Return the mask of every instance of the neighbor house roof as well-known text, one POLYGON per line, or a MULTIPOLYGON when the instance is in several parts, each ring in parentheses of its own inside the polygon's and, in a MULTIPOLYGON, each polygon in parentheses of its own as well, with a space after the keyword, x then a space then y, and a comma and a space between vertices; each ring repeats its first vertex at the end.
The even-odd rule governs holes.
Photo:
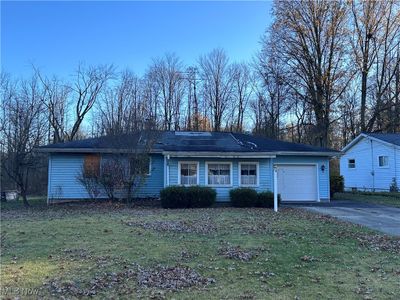
POLYGON ((400 146, 400 133, 369 133, 363 132, 365 133, 362 133, 354 139, 354 140, 344 147, 342 151, 346 151, 356 144, 357 143, 362 139, 364 138, 368 138, 379 141, 384 143, 393 145, 398 146, 400 146))
POLYGON ((226 132, 200 132, 178 131, 165 131, 163 132, 153 132, 151 136, 140 134, 130 134, 115 136, 107 136, 63 143, 48 145, 40 147, 38 151, 46 152, 128 152, 135 147, 142 145, 146 139, 153 139, 152 148, 153 153, 205 153, 251 153, 255 155, 268 154, 284 154, 301 153, 305 155, 318 155, 318 154, 331 156, 340 154, 335 150, 302 144, 286 142, 247 134, 232 133, 226 132))

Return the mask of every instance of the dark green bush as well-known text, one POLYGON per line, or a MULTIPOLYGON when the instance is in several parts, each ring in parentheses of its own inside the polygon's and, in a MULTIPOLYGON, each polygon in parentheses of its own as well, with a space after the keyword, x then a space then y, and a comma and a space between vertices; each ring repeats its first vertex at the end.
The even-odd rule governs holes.
POLYGON ((337 175, 331 175, 330 178, 330 196, 333 197, 334 193, 342 193, 344 190, 344 180, 343 176, 337 175))
POLYGON ((236 188, 231 190, 230 191, 230 199, 233 207, 253 207, 257 205, 257 194, 256 190, 249 188, 236 188))
POLYGON ((172 186, 164 188, 160 193, 161 203, 163 208, 191 208, 208 207, 215 203, 216 196, 216 192, 214 189, 207 187, 193 186, 189 187, 179 186, 172 186))
MULTIPOLYGON (((256 206, 259 207, 273 208, 274 206, 274 193, 270 191, 264 191, 266 192, 261 192, 257 194, 257 202, 256 206)), ((281 201, 281 197, 279 193, 278 195, 278 205, 280 205, 281 201)))

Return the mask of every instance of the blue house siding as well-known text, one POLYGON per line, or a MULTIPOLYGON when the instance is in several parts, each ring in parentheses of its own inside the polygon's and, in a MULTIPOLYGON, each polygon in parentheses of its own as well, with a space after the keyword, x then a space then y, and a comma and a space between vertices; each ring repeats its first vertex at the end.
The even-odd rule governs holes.
MULTIPOLYGON (((88 193, 78 180, 77 178, 82 169, 84 158, 84 154, 52 154, 49 159, 48 197, 50 201, 54 201, 68 199, 85 199, 89 198, 88 193)), ((135 193, 134 197, 158 197, 160 191, 164 186, 163 173, 164 175, 164 159, 162 155, 151 155, 151 173, 146 179, 142 187, 135 193)), ((102 193, 98 198, 106 198, 106 194, 102 193)), ((106 159, 108 155, 104 155, 101 159, 106 159)))
POLYGON ((398 184, 400 183, 400 147, 381 142, 367 137, 363 137, 343 154, 340 160, 340 174, 344 177, 345 189, 350 190, 354 189, 370 191, 389 191, 392 180, 395 176, 398 184), (379 167, 379 156, 388 156, 388 166, 383 167, 379 167), (348 163, 349 159, 355 159, 355 168, 349 168, 348 163))
MULTIPOLYGON (((165 161, 163 155, 159 154, 155 154, 151 156, 151 174, 147 176, 144 185, 134 195, 134 197, 142 198, 149 197, 159 197, 159 192, 166 185, 177 185, 179 181, 178 163, 181 161, 193 161, 199 163, 199 185, 206 185, 207 174, 206 165, 207 162, 227 162, 232 163, 232 181, 231 186, 218 187, 212 186, 217 192, 217 201, 225 202, 229 200, 229 190, 240 186, 239 181, 239 163, 244 162, 257 162, 259 165, 259 179, 258 186, 254 187, 257 191, 262 191, 273 190, 273 164, 317 164, 319 187, 319 194, 321 201, 329 200, 329 160, 327 157, 301 156, 279 156, 273 159, 265 158, 261 159, 235 158, 179 158, 173 157, 168 160, 169 170, 168 177, 164 168, 165 161), (321 170, 321 165, 325 165, 325 171, 321 170), (166 180, 167 176, 169 180, 167 184, 166 180)), ((85 189, 76 178, 82 170, 84 159, 84 154, 53 154, 50 156, 49 171, 49 176, 48 197, 50 201, 74 199, 87 199, 89 196, 85 189)), ((103 192, 99 198, 107 198, 103 192)), ((106 159, 108 155, 104 155, 102 159, 106 159)))
MULTIPOLYGON (((303 156, 278 156, 273 160, 273 164, 317 164, 318 175, 319 187, 319 196, 321 201, 329 201, 330 197, 329 178, 329 157, 303 156), (324 171, 320 170, 322 165, 326 166, 324 171)), ((270 173, 273 174, 273 168, 270 173)))
POLYGON ((169 161, 169 185, 177 185, 179 181, 178 178, 178 166, 179 162, 190 161, 195 162, 199 162, 199 185, 207 185, 206 176, 207 172, 206 167, 206 162, 223 162, 232 163, 232 182, 231 186, 226 186, 222 187, 210 186, 217 191, 217 201, 225 202, 229 200, 229 191, 230 189, 239 187, 239 162, 259 162, 259 185, 253 189, 260 191, 272 190, 271 163, 271 159, 242 159, 204 158, 171 158, 169 161))

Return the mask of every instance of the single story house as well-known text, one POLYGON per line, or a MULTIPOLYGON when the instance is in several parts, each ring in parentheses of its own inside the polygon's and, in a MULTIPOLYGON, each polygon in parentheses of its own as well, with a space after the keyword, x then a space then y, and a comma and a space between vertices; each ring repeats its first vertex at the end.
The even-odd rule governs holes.
MULTIPOLYGON (((139 198, 158 197, 161 190, 165 187, 173 185, 193 185, 208 186, 214 188, 217 193, 217 201, 229 201, 229 192, 232 188, 241 187, 250 187, 260 191, 274 191, 274 174, 277 179, 276 186, 283 201, 330 201, 329 184, 329 161, 332 156, 338 156, 339 152, 335 150, 269 139, 246 134, 222 132, 209 132, 165 131, 158 134, 149 152, 149 163, 148 174, 142 186, 135 196, 139 198)), ((81 199, 88 199, 89 195, 77 179, 77 174, 90 162, 105 159, 112 154, 128 152, 135 146, 133 142, 133 135, 124 135, 111 137, 102 137, 49 145, 40 147, 39 151, 49 153, 48 184, 48 201, 52 202, 81 199)))
POLYGON ((378 133, 362 133, 351 142, 343 148, 340 163, 340 173, 344 178, 345 190, 378 191, 389 191, 394 177, 398 184, 400 184, 400 134, 378 133))

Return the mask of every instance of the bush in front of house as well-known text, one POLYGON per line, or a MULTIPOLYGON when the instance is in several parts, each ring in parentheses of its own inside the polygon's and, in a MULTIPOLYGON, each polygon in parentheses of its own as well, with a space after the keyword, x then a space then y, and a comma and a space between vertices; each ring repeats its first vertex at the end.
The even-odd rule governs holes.
POLYGON ((237 188, 230 190, 229 195, 230 193, 230 198, 232 206, 237 207, 255 207, 257 204, 257 194, 256 190, 249 188, 237 188))
MULTIPOLYGON (((267 191, 263 192, 259 192, 257 195, 257 201, 256 205, 257 207, 272 208, 274 207, 274 193, 270 191, 267 191)), ((280 205, 281 201, 281 197, 279 193, 278 195, 278 205, 280 205)))
POLYGON ((344 177, 340 175, 331 175, 330 178, 330 195, 332 198, 334 194, 337 193, 343 193, 344 191, 344 177))
POLYGON ((192 186, 188 187, 182 186, 169 186, 160 191, 161 205, 164 208, 192 208, 209 207, 215 203, 216 197, 216 191, 213 189, 208 187, 192 186))

